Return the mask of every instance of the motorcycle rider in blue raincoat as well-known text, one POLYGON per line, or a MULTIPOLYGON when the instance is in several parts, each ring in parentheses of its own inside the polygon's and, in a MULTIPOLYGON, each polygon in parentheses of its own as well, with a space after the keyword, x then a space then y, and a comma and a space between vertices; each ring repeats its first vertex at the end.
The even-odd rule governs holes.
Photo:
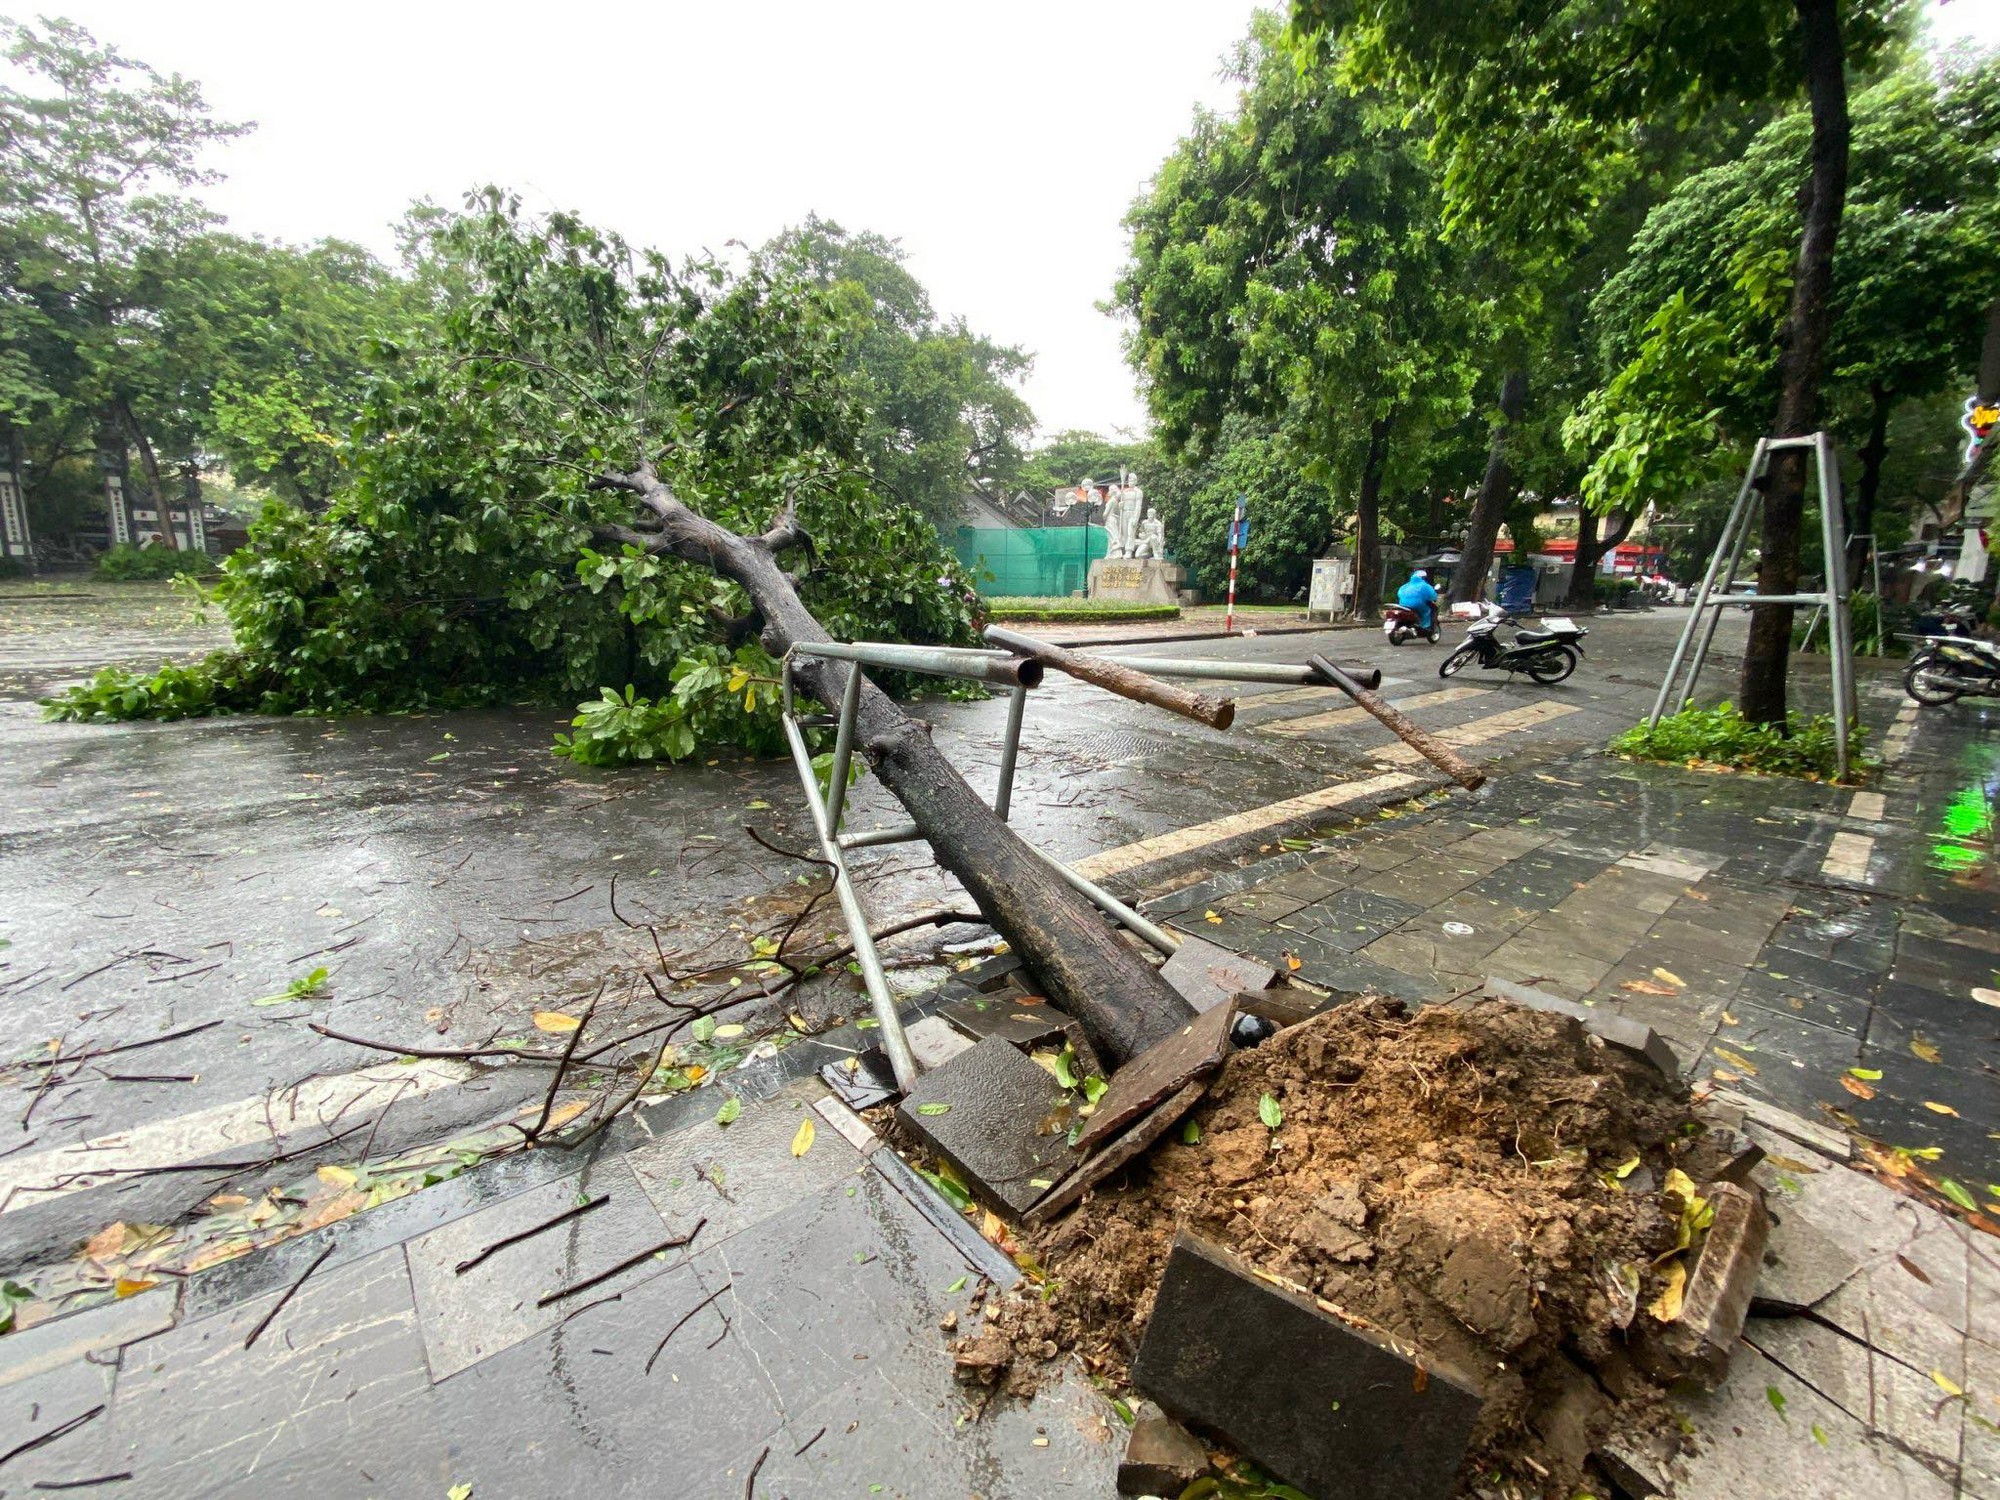
POLYGON ((1409 580, 1398 589, 1397 602, 1404 607, 1416 611, 1419 617, 1419 630, 1427 632, 1431 627, 1434 609, 1439 597, 1437 590, 1429 583, 1427 573, 1421 569, 1414 570, 1409 580))

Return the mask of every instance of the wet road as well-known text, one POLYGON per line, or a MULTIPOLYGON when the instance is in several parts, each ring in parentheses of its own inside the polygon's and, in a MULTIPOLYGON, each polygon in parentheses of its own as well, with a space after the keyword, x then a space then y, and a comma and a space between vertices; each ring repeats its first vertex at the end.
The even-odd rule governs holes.
MULTIPOLYGON (((753 845, 741 832, 750 823, 781 847, 806 848, 811 833, 789 763, 726 756, 670 769, 607 771, 573 767, 547 753, 563 714, 523 711, 338 720, 241 718, 120 726, 43 725, 26 694, 89 666, 88 655, 130 656, 128 638, 85 625, 3 637, 0 712, 0 938, 0 1059, 128 1044, 196 1026, 205 1030, 90 1065, 45 1091, 38 1070, 14 1070, 0 1135, 0 1195, 10 1168, 79 1140, 168 1154, 228 1144, 272 1111, 269 1094, 323 1074, 345 1078, 384 1058, 318 1035, 307 1024, 427 1046, 472 1046, 497 1037, 531 1037, 534 1010, 575 1005, 613 964, 650 954, 650 939, 612 918, 611 881, 626 920, 656 923, 670 952, 746 958, 748 934, 782 925, 781 903, 805 868, 753 845), (324 967, 327 978, 301 1000, 278 999, 324 967)), ((1016 784, 1014 822, 1028 838, 1070 860, 1381 773, 1380 756, 1401 746, 1330 691, 1245 690, 1236 728, 1217 733, 1055 675, 1031 701, 1016 784)), ((1148 645, 1147 653, 1298 662, 1310 648, 1381 660, 1387 693, 1433 731, 1468 733, 1501 768, 1600 744, 1647 705, 1682 615, 1667 611, 1594 621, 1584 671, 1555 690, 1481 673, 1439 683, 1434 668, 1448 646, 1387 649, 1372 632, 1148 645)), ((335 1093, 355 1115, 393 1100, 383 1145, 489 1117, 540 1085, 520 1069, 477 1075, 455 1065, 335 1093)), ((856 863, 872 913, 887 918, 950 900, 951 888, 919 845, 876 851, 856 863)), ((919 704, 954 760, 983 791, 996 779, 1005 701, 919 704)), ((855 791, 850 828, 899 817, 892 798, 868 780, 855 791)), ((297 1096, 285 1095, 281 1125, 304 1124, 297 1096)))

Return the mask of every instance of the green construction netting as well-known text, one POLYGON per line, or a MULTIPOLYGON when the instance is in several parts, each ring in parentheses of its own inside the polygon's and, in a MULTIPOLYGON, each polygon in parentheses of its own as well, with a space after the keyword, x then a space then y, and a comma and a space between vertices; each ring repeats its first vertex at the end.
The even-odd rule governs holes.
POLYGON ((1103 527, 1090 525, 1020 529, 959 527, 953 551, 983 595, 1001 597, 1060 597, 1082 592, 1087 587, 1090 562, 1107 554, 1108 534, 1103 527))

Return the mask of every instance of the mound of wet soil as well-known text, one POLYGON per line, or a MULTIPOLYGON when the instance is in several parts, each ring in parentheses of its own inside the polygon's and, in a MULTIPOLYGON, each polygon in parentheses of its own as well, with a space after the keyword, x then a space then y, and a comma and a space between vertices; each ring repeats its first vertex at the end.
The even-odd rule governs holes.
POLYGON ((1048 1273, 1048 1294, 1011 1298, 979 1336, 990 1359, 1003 1339, 1013 1384, 1032 1383, 1050 1356, 1073 1352, 1114 1387, 1123 1387, 1177 1228, 1189 1227, 1471 1377, 1487 1400, 1461 1482, 1462 1493, 1539 1494, 1569 1500, 1584 1482, 1590 1453, 1614 1425, 1649 1428, 1661 1420, 1659 1384, 1635 1365, 1632 1348, 1664 1279, 1654 1265, 1676 1248, 1675 1201, 1643 1188, 1675 1166, 1705 1180, 1686 1089, 1591 1037, 1573 1020, 1492 1002, 1409 1014, 1401 1002, 1371 999, 1337 1008, 1230 1059, 1189 1121, 1112 1186, 1020 1242, 1048 1273))

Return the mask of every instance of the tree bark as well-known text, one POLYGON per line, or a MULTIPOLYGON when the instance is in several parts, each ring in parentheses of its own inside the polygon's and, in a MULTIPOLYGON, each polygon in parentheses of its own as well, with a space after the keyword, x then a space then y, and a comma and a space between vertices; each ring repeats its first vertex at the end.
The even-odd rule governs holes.
MULTIPOLYGON (((956 876, 982 912, 1034 972, 1052 1002, 1076 1018, 1109 1064, 1116 1065, 1186 1025, 1196 1012, 1084 898, 1074 892, 977 796, 931 741, 928 726, 909 718, 864 677, 855 737, 878 777, 906 808, 943 867, 956 876)), ((632 493, 661 528, 656 532, 611 528, 609 538, 704 566, 742 586, 763 620, 762 643, 776 656, 795 644, 832 639, 801 601, 777 554, 806 540, 803 532, 786 516, 760 537, 742 537, 691 511, 646 467, 633 473, 605 476, 596 483, 632 493)), ((794 679, 821 703, 839 703, 851 668, 846 664, 802 655, 794 660, 794 679)))
POLYGON ((181 550, 173 529, 167 498, 157 454, 126 399, 121 396, 116 403, 119 419, 130 435, 140 454, 142 466, 146 474, 164 543, 169 551, 181 550))
MULTIPOLYGON (((1802 437, 1815 429, 1821 374, 1831 326, 1831 274, 1847 184, 1850 129, 1842 43, 1836 0, 1796 0, 1812 126, 1810 175, 1804 198, 1804 222, 1784 337, 1775 436, 1802 437)), ((1803 449, 1775 454, 1766 476, 1758 583, 1761 595, 1782 596, 1797 593, 1807 460, 1803 449)), ((1789 604, 1753 607, 1739 693, 1741 713, 1751 722, 1784 723, 1793 611, 1789 604)))
POLYGON ((1528 396, 1528 373, 1515 369, 1504 376, 1500 397, 1501 419, 1492 433, 1488 463, 1472 509, 1460 561, 1454 571, 1449 596, 1450 603, 1470 602, 1482 598, 1512 479, 1507 453, 1513 427, 1522 419, 1528 396))
POLYGON ((1625 540, 1636 521, 1637 511, 1622 513, 1610 533, 1599 533, 1600 517, 1586 505, 1580 504, 1576 555, 1564 602, 1566 607, 1574 609, 1592 609, 1596 600, 1595 578, 1602 558, 1625 540))
POLYGON ((1859 453, 1861 469, 1856 488, 1853 513, 1849 521, 1846 571, 1851 585, 1861 577, 1867 554, 1867 544, 1857 539, 1872 535, 1883 463, 1886 455, 1886 428, 1894 398, 1879 380, 1870 386, 1871 403, 1868 436, 1859 453))
POLYGON ((1371 423, 1357 500, 1354 618, 1369 622, 1379 617, 1384 588, 1379 516, 1381 487, 1393 417, 1381 417, 1371 423))

